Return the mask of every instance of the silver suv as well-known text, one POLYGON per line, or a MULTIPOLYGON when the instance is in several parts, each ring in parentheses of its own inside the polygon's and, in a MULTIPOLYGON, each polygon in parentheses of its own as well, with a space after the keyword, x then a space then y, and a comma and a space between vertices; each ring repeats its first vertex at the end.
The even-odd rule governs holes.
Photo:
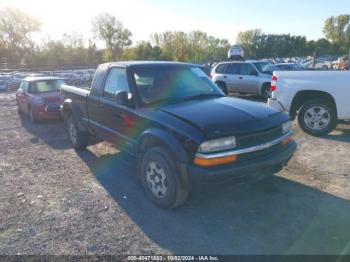
POLYGON ((256 94, 268 98, 270 94, 270 90, 271 80, 272 74, 275 69, 273 64, 269 62, 257 61, 246 61, 244 62, 230 62, 220 63, 213 68, 211 76, 213 82, 215 83, 227 94, 231 92, 235 93, 250 94, 256 94))

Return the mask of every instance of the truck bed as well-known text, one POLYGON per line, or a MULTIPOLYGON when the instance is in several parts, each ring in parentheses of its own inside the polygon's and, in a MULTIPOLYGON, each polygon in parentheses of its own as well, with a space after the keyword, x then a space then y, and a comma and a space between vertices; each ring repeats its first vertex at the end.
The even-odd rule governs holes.
POLYGON ((64 100, 69 99, 72 101, 72 105, 74 108, 74 112, 78 115, 75 117, 79 117, 76 119, 88 119, 88 114, 87 97, 88 99, 90 93, 90 89, 79 88, 74 86, 64 85, 61 88, 61 102, 66 101, 64 100))

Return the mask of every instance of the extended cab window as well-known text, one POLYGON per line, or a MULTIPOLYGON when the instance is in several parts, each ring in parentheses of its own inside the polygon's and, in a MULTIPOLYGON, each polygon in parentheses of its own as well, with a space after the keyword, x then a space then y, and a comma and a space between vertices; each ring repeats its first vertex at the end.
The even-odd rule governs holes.
POLYGON ((124 91, 129 92, 129 88, 127 80, 126 72, 126 68, 111 68, 108 74, 105 84, 103 93, 103 97, 111 99, 114 99, 116 91, 124 91))

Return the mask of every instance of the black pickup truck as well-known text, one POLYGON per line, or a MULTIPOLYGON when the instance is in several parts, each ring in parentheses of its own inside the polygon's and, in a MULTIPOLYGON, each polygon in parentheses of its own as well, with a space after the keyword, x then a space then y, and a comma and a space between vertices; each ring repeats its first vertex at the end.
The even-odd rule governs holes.
POLYGON ((63 86, 61 90, 61 113, 66 122, 70 139, 75 149, 80 150, 87 148, 89 136, 96 136, 115 145, 120 149, 133 154, 138 165, 138 173, 147 194, 156 204, 164 208, 173 208, 183 203, 189 194, 192 183, 196 180, 211 182, 224 181, 229 178, 264 177, 276 173, 286 165, 296 149, 296 143, 292 138, 291 124, 287 115, 257 103, 225 96, 221 90, 195 65, 169 62, 118 62, 103 64, 98 67, 90 91, 70 86, 63 86))

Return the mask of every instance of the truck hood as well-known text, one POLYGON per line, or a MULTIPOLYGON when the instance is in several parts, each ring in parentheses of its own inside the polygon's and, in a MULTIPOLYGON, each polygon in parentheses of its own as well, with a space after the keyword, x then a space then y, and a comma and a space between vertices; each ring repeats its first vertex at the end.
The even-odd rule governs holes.
POLYGON ((163 112, 173 116, 201 130, 204 134, 206 136, 211 139, 224 136, 233 135, 245 134, 268 129, 279 125, 288 120, 289 118, 286 114, 271 108, 269 108, 261 103, 252 102, 241 99, 226 97, 222 97, 220 98, 214 98, 203 100, 196 100, 182 103, 163 106, 158 109, 163 112))

